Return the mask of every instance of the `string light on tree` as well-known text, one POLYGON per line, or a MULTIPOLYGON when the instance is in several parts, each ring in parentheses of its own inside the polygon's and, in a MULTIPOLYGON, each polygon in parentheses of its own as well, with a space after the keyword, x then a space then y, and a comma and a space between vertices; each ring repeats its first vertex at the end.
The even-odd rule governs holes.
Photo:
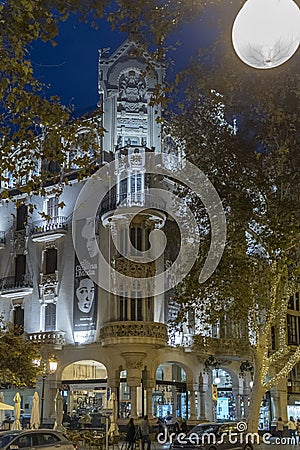
POLYGON ((296 3, 292 0, 247 0, 239 12, 234 22, 232 30, 232 40, 234 49, 241 60, 248 65, 260 69, 266 69, 275 67, 280 65, 287 61, 298 50, 300 39, 300 10, 296 3))

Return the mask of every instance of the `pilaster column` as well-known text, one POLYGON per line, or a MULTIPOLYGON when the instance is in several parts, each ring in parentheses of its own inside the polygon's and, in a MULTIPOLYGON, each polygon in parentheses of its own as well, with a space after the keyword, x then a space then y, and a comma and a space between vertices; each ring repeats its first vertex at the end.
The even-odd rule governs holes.
POLYGON ((201 421, 206 421, 208 420, 206 416, 206 393, 208 384, 207 383, 207 375, 203 375, 202 372, 199 376, 199 392, 198 390, 199 396, 199 417, 201 421))
POLYGON ((130 391, 131 409, 131 417, 135 419, 137 419, 138 418, 137 413, 137 386, 130 386, 130 391))
POLYGON ((172 386, 172 417, 174 418, 176 417, 177 405, 177 391, 175 387, 176 386, 172 386))
POLYGON ((249 398, 249 394, 243 394, 244 411, 244 417, 242 418, 246 419, 248 418, 249 408, 248 404, 249 398))
POLYGON ((148 387, 146 390, 146 414, 147 414, 149 419, 151 419, 153 418, 152 409, 152 387, 148 387))
POLYGON ((187 386, 188 391, 189 389, 190 411, 190 416, 188 417, 186 417, 186 419, 190 419, 191 421, 196 420, 196 407, 195 396, 195 392, 198 388, 198 385, 195 385, 191 384, 187 386))
POLYGON ((127 383, 130 388, 131 410, 131 415, 133 418, 137 418, 137 387, 141 385, 142 370, 144 365, 143 363, 147 353, 139 352, 125 352, 121 354, 125 361, 125 365, 127 373, 127 383))
POLYGON ((207 421, 206 413, 205 400, 205 391, 199 391, 199 403, 200 409, 199 414, 201 421, 207 421))
POLYGON ((237 420, 241 420, 242 419, 241 410, 241 395, 239 394, 237 394, 233 397, 235 398, 236 408, 236 416, 237 420))

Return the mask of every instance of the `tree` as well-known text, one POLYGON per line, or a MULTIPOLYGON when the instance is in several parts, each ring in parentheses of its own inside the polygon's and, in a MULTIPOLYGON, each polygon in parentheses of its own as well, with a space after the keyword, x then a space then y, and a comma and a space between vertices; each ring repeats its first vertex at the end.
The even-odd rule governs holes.
POLYGON ((77 174, 79 179, 85 176, 87 167, 97 163, 101 149, 99 143, 103 130, 101 124, 101 110, 97 111, 94 120, 83 118, 75 120, 72 116, 72 110, 61 104, 58 97, 47 97, 45 87, 35 77, 30 57, 30 47, 33 42, 39 40, 55 44, 55 39, 59 31, 59 22, 67 20, 70 15, 75 14, 79 20, 87 22, 96 27, 101 27, 101 18, 109 21, 113 28, 126 32, 139 43, 141 53, 147 47, 155 58, 161 58, 167 47, 167 38, 181 23, 190 20, 212 3, 218 5, 221 0, 207 1, 188 0, 184 2, 177 0, 142 0, 138 2, 103 0, 72 0, 67 3, 61 0, 44 1, 28 0, 9 0, 1 3, 0 8, 1 33, 0 40, 0 69, 1 73, 0 94, 1 103, 0 110, 1 146, 0 179, 2 191, 2 199, 8 197, 10 181, 18 192, 28 194, 45 194, 44 188, 49 179, 53 177, 53 170, 37 171, 36 167, 41 160, 58 168, 54 178, 57 184, 55 193, 60 194, 59 186, 68 183, 71 170, 67 163, 68 153, 79 145, 75 141, 80 133, 81 153, 76 155, 77 174))
MULTIPOLYGON (((227 220, 227 241, 222 260, 212 276, 203 284, 198 283, 199 274, 207 254, 210 243, 210 228, 205 209, 200 200, 188 192, 187 199, 200 225, 202 240, 197 264, 178 290, 177 297, 180 308, 176 325, 183 323, 189 311, 194 309, 200 333, 221 321, 228 321, 237 337, 245 336, 254 361, 254 383, 248 420, 249 431, 257 431, 260 405, 264 393, 284 379, 300 359, 300 347, 287 346, 287 311, 289 299, 299 288, 300 186, 299 133, 299 75, 295 61, 270 72, 239 69, 235 61, 230 60, 228 65, 224 57, 221 64, 208 73, 205 64, 191 70, 183 79, 188 88, 187 97, 181 104, 181 110, 173 119, 173 133, 179 137, 184 144, 187 158, 205 172, 217 190, 222 201, 227 220), (276 327, 279 342, 276 348, 272 348, 271 327, 276 327)), ((194 345, 197 350, 197 337, 194 345)))
POLYGON ((41 368, 33 363, 36 360, 41 360, 40 347, 39 343, 34 343, 26 339, 19 328, 10 323, 6 323, 1 318, 0 339, 0 380, 1 384, 6 384, 20 388, 27 386, 34 386, 38 378, 41 374, 41 368))

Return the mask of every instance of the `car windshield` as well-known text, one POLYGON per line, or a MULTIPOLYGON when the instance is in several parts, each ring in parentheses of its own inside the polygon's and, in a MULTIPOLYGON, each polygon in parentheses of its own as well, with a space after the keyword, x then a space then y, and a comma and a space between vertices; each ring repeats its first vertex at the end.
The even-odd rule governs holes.
POLYGON ((14 438, 19 434, 17 433, 6 433, 4 434, 0 434, 0 449, 3 448, 9 444, 12 440, 14 438))
POLYGON ((205 433, 213 433, 215 434, 219 427, 219 425, 215 424, 202 424, 204 425, 199 425, 193 428, 187 435, 188 436, 192 434, 193 433, 197 433, 195 434, 201 435, 205 433))

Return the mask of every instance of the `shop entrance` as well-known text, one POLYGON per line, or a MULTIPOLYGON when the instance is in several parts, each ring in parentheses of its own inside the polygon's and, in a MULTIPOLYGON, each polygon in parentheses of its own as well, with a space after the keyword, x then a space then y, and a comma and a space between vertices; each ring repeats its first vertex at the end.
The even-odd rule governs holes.
POLYGON ((71 364, 65 368, 62 375, 62 393, 65 403, 64 407, 65 413, 64 421, 69 423, 69 428, 73 429, 84 428, 104 428, 105 424, 105 417, 102 413, 103 409, 107 408, 107 402, 109 394, 107 383, 107 372, 105 366, 98 362, 91 360, 84 360, 71 364))
POLYGON ((217 385, 218 397, 216 409, 216 420, 219 421, 236 420, 237 416, 236 411, 236 406, 235 401, 232 390, 232 380, 230 375, 227 371, 220 369, 212 369, 212 379, 214 384, 217 385))
POLYGON ((188 396, 186 385, 186 374, 183 368, 174 363, 169 362, 160 365, 157 369, 156 374, 156 387, 153 393, 153 414, 157 417, 164 420, 168 424, 173 422, 179 416, 187 418, 189 413, 188 396))

